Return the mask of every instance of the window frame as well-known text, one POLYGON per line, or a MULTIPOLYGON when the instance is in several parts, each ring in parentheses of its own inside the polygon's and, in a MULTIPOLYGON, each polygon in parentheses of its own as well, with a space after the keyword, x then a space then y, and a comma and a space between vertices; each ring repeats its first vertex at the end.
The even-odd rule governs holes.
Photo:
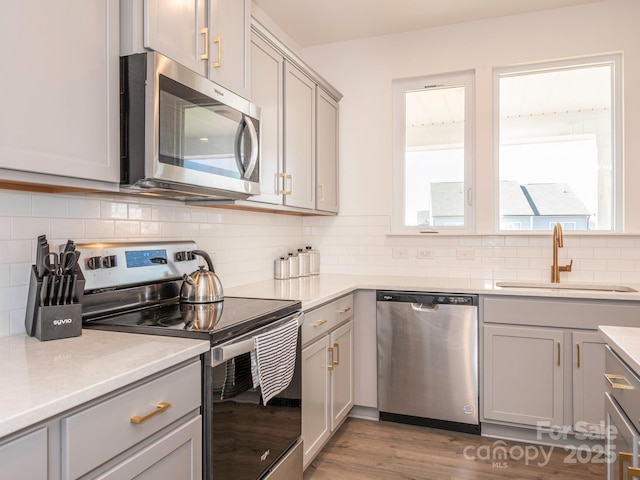
POLYGON ((471 233, 475 232, 475 169, 476 161, 475 138, 476 131, 475 112, 475 93, 476 73, 474 69, 463 71, 406 78, 392 80, 392 124, 393 128, 392 137, 392 166, 393 164, 391 234, 400 234, 417 235, 438 233, 455 234, 471 233), (465 90, 464 158, 464 185, 465 197, 463 226, 408 226, 404 225, 405 209, 405 165, 406 135, 405 131, 406 121, 406 92, 415 91, 425 88, 425 86, 440 86, 445 87, 464 86, 465 90))
MULTIPOLYGON (((497 234, 503 235, 515 232, 501 229, 500 214, 500 78, 504 75, 513 75, 600 65, 611 64, 611 105, 613 110, 612 115, 612 165, 613 171, 612 226, 611 230, 570 230, 578 234, 591 235, 614 234, 624 233, 625 196, 624 191, 623 126, 623 95, 622 54, 607 54, 603 55, 592 55, 556 61, 546 61, 493 68, 493 108, 494 162, 493 189, 494 193, 493 214, 493 231, 497 234)), ((543 230, 522 229, 517 232, 521 234, 549 233, 543 230)))

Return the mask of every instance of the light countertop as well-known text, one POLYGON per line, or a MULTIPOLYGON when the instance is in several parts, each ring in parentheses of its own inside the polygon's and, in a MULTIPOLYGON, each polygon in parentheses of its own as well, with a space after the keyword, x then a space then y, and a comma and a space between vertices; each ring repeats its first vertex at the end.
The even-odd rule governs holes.
MULTIPOLYGON (((284 280, 268 280, 226 289, 224 295, 262 298, 301 299, 303 309, 308 310, 341 296, 359 289, 410 290, 432 292, 527 296, 586 299, 640 301, 640 292, 626 292, 587 290, 574 290, 535 288, 510 288, 496 287, 494 280, 451 278, 444 279, 398 276, 322 274, 313 276, 284 280)), ((627 285, 639 291, 640 285, 627 285)))
POLYGON ((42 342, 25 334, 0 337, 0 384, 2 392, 0 396, 0 439, 4 436, 49 418, 177 364, 197 357, 209 348, 209 341, 146 335, 137 335, 84 329, 81 336, 65 339, 42 342))
POLYGON ((599 329, 600 334, 605 341, 627 364, 633 371, 640 375, 640 328, 611 326, 600 326, 599 329))
MULTIPOLYGON (((2 390, 0 404, 3 414, 0 420, 0 438, 63 412, 199 355, 209 349, 208 341, 168 337, 109 332, 84 329, 80 337, 45 342, 23 335, 0 337, 0 386, 2 390)), ((640 293, 528 288, 497 288, 494 281, 473 279, 430 279, 417 277, 321 274, 290 280, 268 280, 225 289, 225 295, 261 298, 292 299, 301 300, 303 309, 308 310, 359 289, 381 289, 480 294, 611 300, 640 301, 640 293)), ((603 335, 621 330, 619 344, 629 346, 636 337, 638 353, 633 357, 640 372, 640 336, 633 328, 603 327, 603 335)), ((639 290, 640 286, 629 285, 639 290)))

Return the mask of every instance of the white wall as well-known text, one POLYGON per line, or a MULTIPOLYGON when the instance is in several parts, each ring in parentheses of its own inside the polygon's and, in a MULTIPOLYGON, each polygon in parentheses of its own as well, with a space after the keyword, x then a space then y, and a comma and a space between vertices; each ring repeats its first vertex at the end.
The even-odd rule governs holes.
POLYGON ((565 247, 559 252, 563 264, 574 258, 574 272, 561 274, 563 281, 629 283, 640 283, 640 214, 635 206, 640 205, 640 87, 640 40, 637 23, 640 18, 640 0, 605 0, 586 5, 422 30, 407 33, 325 45, 302 50, 304 59, 344 94, 340 107, 340 216, 336 218, 304 218, 304 239, 322 252, 322 272, 466 278, 548 280, 552 254, 550 234, 518 235, 495 235, 493 228, 493 196, 491 186, 494 180, 492 68, 517 64, 609 53, 623 52, 624 86, 624 135, 625 187, 627 200, 626 231, 634 235, 585 235, 565 233, 565 247), (476 71, 476 158, 478 236, 389 236, 392 204, 392 79, 469 70, 476 71), (432 259, 416 259, 418 248, 430 250, 432 259), (394 253, 406 252, 408 259, 394 258, 394 253), (469 253, 473 258, 460 258, 469 253))
POLYGON ((287 252, 302 247, 302 217, 200 207, 189 207, 179 202, 114 195, 54 195, 5 190, 0 190, 0 335, 23 333, 30 264, 34 264, 37 235, 46 234, 53 249, 72 238, 76 243, 96 241, 138 241, 168 239, 196 240, 198 246, 211 254, 218 274, 225 288, 273 278, 273 260, 287 252))
MULTIPOLYGON (((476 93, 477 209, 479 233, 493 234, 493 198, 491 189, 486 187, 493 184, 494 162, 492 119, 492 68, 517 64, 623 51, 624 73, 624 90, 626 191, 629 207, 640 204, 640 129, 640 42, 638 34, 638 21, 640 17, 640 2, 636 0, 606 0, 585 5, 422 30, 407 33, 307 48, 302 50, 304 59, 345 95, 340 105, 340 207, 342 215, 390 215, 392 195, 392 79, 473 69, 476 73, 476 93)), ((640 216, 628 208, 626 232, 640 233, 640 216)))

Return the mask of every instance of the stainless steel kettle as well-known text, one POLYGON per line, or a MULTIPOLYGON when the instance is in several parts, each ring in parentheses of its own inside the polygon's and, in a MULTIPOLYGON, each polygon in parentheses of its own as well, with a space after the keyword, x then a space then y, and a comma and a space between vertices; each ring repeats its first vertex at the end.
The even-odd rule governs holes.
POLYGON ((222 285, 214 270, 211 258, 205 251, 199 250, 194 250, 190 252, 205 259, 207 264, 208 270, 204 270, 204 266, 200 266, 198 270, 189 275, 183 274, 183 283, 181 287, 180 298, 180 302, 191 303, 210 303, 222 301, 224 297, 222 285))

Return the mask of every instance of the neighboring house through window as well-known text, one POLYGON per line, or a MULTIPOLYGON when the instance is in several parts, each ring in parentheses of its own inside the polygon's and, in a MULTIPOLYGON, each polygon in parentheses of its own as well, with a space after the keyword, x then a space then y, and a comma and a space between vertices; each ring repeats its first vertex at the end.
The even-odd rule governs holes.
POLYGON ((528 217, 529 223, 522 222, 522 228, 530 230, 548 230, 557 222, 568 225, 566 229, 612 231, 621 229, 621 169, 619 133, 620 58, 615 55, 501 69, 495 70, 499 119, 497 127, 499 184, 499 225, 501 230, 510 230, 514 217, 528 217))
POLYGON ((474 99, 473 72, 433 76, 394 81, 394 231, 401 233, 429 232, 439 230, 470 231, 473 225, 472 195, 473 147, 473 107, 474 99))

